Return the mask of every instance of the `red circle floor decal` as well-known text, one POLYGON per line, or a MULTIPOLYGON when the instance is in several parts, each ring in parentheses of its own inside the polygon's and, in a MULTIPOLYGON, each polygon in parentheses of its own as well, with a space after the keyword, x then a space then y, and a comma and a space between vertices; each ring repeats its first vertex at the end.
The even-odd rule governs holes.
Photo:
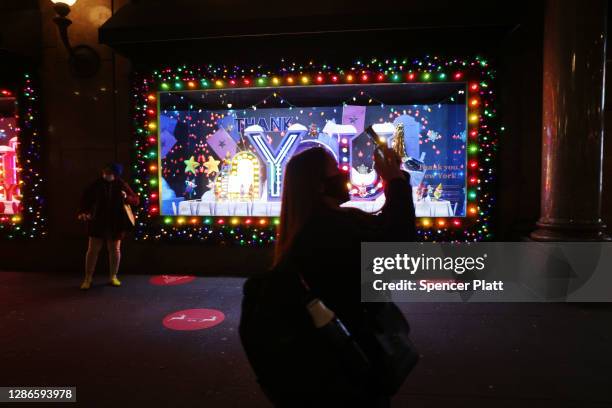
POLYGON ((163 319, 163 325, 168 329, 184 331, 205 329, 213 327, 221 323, 225 318, 224 314, 221 311, 213 309, 188 309, 175 312, 168 315, 163 319))
POLYGON ((165 286, 170 286, 179 285, 191 282, 197 278, 195 276, 185 275, 157 275, 159 276, 154 276, 150 279, 150 283, 154 285, 165 286))

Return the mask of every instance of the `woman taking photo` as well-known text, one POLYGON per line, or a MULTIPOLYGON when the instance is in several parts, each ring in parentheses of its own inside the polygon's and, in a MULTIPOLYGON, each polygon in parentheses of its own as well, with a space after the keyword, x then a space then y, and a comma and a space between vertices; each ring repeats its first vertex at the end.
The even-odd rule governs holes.
POLYGON ((262 388, 270 400, 278 407, 389 407, 390 396, 372 375, 371 381, 357 385, 349 379, 350 373, 338 363, 338 357, 317 334, 313 327, 313 320, 304 307, 299 285, 304 284, 330 310, 334 312, 350 333, 358 333, 364 325, 364 310, 377 304, 361 304, 360 259, 361 243, 376 241, 413 241, 415 234, 415 219, 409 175, 400 169, 400 160, 391 149, 384 147, 375 156, 375 169, 383 181, 386 202, 378 215, 340 206, 349 200, 348 175, 340 171, 334 157, 323 148, 314 148, 301 152, 290 159, 285 170, 280 223, 275 254, 275 266, 272 271, 249 279, 245 285, 240 332, 244 348, 262 388))
POLYGON ((139 198, 124 180, 120 178, 123 167, 119 164, 113 163, 106 166, 102 171, 101 177, 87 187, 82 197, 78 215, 79 219, 86 222, 89 239, 85 265, 85 277, 80 289, 86 290, 91 287, 93 277, 99 253, 103 245, 106 244, 109 260, 109 283, 116 288, 122 284, 117 277, 121 255, 120 250, 121 242, 133 226, 133 218, 129 205, 135 206, 139 205, 139 198))

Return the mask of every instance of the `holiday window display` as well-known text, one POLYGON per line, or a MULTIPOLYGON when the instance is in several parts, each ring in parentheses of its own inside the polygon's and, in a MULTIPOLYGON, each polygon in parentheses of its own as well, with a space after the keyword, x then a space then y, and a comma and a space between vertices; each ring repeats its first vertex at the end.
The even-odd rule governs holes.
POLYGON ((369 125, 401 156, 403 169, 410 173, 421 239, 443 239, 478 240, 492 237, 488 223, 493 201, 493 155, 497 141, 491 82, 494 75, 487 62, 479 58, 467 60, 429 58, 424 60, 394 60, 359 62, 350 68, 289 64, 273 71, 262 68, 186 67, 170 68, 139 76, 137 92, 143 102, 137 106, 137 183, 145 201, 145 209, 140 213, 138 229, 140 238, 180 238, 238 242, 243 245, 274 241, 274 226, 278 223, 284 166, 291 156, 313 146, 325 147, 337 160, 340 169, 349 173, 351 182, 351 200, 347 205, 376 213, 384 203, 383 185, 373 168, 374 145, 362 130, 369 125))
MULTIPOLYGON (((290 106, 275 108, 258 108, 262 103, 249 104, 247 108, 231 108, 223 110, 206 110, 207 105, 228 97, 223 91, 203 91, 200 97, 193 91, 188 97, 190 107, 181 109, 186 97, 180 93, 160 93, 160 146, 164 147, 160 153, 161 184, 160 188, 161 216, 195 216, 278 217, 280 213, 284 168, 291 156, 313 146, 324 147, 338 162, 341 170, 349 172, 351 184, 351 201, 344 205, 372 212, 380 210, 385 201, 381 180, 374 169, 374 145, 363 129, 372 124, 375 130, 402 159, 402 168, 409 173, 414 193, 417 217, 464 217, 466 208, 465 173, 467 162, 465 139, 467 129, 464 88, 458 85, 444 101, 437 100, 435 104, 393 105, 374 103, 367 105, 299 106, 288 99, 282 99, 280 92, 274 91, 271 98, 265 100, 267 106, 277 104, 290 106), (207 103, 197 106, 197 99, 207 99, 207 103), (422 194, 425 187, 430 194, 422 194), (455 103, 447 103, 452 97, 455 103)), ((405 99, 410 100, 412 90, 400 84, 384 92, 405 93, 405 99)), ((369 96, 376 91, 376 84, 354 89, 357 94, 367 91, 369 96)), ((249 98, 249 90, 244 90, 244 97, 249 98)))
MULTIPOLYGON (((17 151, 18 141, 18 128, 15 117, 11 115, 9 116, 0 116, 0 214, 5 215, 16 215, 21 213, 21 200, 20 185, 18 177, 17 151)), ((8 103, 15 103, 9 100, 8 103)))
POLYGON ((43 216, 43 198, 41 191, 43 180, 39 167, 40 163, 40 138, 37 127, 37 113, 36 108, 38 99, 31 75, 24 74, 0 78, 0 238, 33 238, 46 235, 45 220, 43 216))

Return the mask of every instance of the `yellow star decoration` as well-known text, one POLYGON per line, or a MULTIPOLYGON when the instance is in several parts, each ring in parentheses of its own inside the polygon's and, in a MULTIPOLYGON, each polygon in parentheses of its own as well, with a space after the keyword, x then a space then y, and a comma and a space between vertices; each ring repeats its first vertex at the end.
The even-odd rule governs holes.
POLYGON ((209 156, 208 161, 204 163, 205 168, 206 167, 208 175, 209 174, 215 172, 219 172, 219 168, 218 166, 220 162, 219 160, 214 160, 213 156, 209 156))
POLYGON ((194 159, 194 156, 191 156, 189 160, 184 160, 185 166, 185 173, 189 173, 190 172, 194 174, 196 173, 196 168, 200 166, 200 163, 194 159))

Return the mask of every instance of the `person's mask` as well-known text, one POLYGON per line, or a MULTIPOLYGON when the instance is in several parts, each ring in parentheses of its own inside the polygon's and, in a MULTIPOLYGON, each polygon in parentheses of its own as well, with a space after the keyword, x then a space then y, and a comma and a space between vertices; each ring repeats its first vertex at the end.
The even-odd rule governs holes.
POLYGON ((115 176, 112 174, 103 174, 103 179, 108 182, 113 182, 115 180, 115 176))
POLYGON ((340 204, 344 203, 350 200, 349 190, 348 187, 349 179, 348 174, 343 172, 333 176, 329 177, 325 179, 324 183, 324 187, 323 194, 329 197, 331 197, 339 201, 340 204))

